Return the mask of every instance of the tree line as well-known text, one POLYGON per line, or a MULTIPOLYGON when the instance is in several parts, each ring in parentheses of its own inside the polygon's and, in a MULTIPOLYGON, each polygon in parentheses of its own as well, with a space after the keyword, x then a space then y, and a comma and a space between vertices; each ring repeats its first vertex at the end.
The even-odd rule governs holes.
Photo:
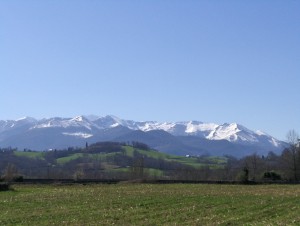
MULTIPOLYGON (((192 157, 196 158, 199 165, 195 166, 168 159, 151 157, 151 155, 144 155, 145 151, 153 151, 145 144, 137 142, 126 143, 110 142, 101 142, 90 145, 86 144, 85 148, 70 148, 62 150, 54 150, 45 152, 38 157, 33 157, 29 158, 24 155, 16 155, 16 149, 0 149, 0 170, 1 180, 12 181, 12 180, 19 181, 23 178, 40 179, 72 179, 76 180, 87 179, 101 180, 102 179, 118 179, 123 180, 142 179, 146 180, 149 179, 204 181, 238 181, 247 183, 250 182, 300 182, 300 158, 299 135, 293 130, 288 133, 288 137, 289 146, 279 154, 269 152, 266 156, 262 156, 255 153, 240 159, 230 156, 225 156, 226 163, 212 166, 209 161, 205 156, 192 157), (66 158, 73 155, 77 158, 69 159, 64 163, 58 163, 57 159, 66 158), (130 147, 134 150, 130 156, 126 152, 125 147, 130 147)), ((34 152, 26 149, 25 152, 34 152)))

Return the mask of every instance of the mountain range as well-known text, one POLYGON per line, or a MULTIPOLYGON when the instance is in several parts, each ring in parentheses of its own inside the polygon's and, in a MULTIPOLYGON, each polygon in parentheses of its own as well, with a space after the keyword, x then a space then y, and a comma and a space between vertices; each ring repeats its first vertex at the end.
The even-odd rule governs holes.
POLYGON ((271 151, 279 153, 284 149, 286 143, 278 140, 271 136, 261 131, 253 131, 243 126, 236 123, 218 125, 214 123, 205 123, 198 121, 168 122, 145 121, 141 122, 121 119, 111 115, 102 117, 94 116, 79 116, 72 118, 67 118, 57 117, 38 120, 30 117, 26 117, 15 120, 0 120, 0 147, 16 147, 19 149, 43 150, 56 149, 61 149, 73 146, 81 147, 89 143, 104 141, 109 141, 128 142, 135 141, 142 142, 157 150, 167 153, 181 155, 231 155, 237 157, 241 157, 253 153, 262 154, 266 154, 271 151))

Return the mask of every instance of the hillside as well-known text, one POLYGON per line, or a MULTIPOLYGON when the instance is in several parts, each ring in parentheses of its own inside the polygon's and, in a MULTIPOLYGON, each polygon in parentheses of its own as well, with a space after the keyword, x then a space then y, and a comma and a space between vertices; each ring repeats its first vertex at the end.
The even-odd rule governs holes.
POLYGON ((131 145, 127 145, 115 142, 101 142, 85 146, 87 148, 70 148, 66 150, 54 150, 45 152, 25 151, 10 151, 2 152, 0 162, 2 167, 0 171, 4 171, 5 162, 13 164, 21 175, 26 178, 51 178, 64 179, 68 178, 75 179, 90 178, 88 179, 120 178, 151 178, 155 177, 166 178, 188 178, 192 179, 196 171, 204 168, 211 169, 223 169, 228 159, 224 157, 213 157, 209 156, 197 157, 185 157, 162 153, 151 149, 146 145, 141 143, 135 142, 131 145))

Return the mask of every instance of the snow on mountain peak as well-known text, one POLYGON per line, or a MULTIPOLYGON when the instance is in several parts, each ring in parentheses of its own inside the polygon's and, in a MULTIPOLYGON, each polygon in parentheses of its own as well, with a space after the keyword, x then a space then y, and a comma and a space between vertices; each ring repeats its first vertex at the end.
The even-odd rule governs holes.
POLYGON ((281 142, 261 131, 252 131, 237 123, 225 123, 221 125, 213 123, 206 123, 199 121, 164 122, 150 121, 142 121, 124 120, 112 115, 108 115, 103 117, 93 116, 89 117, 85 116, 78 116, 71 118, 61 118, 57 117, 46 119, 38 120, 29 117, 25 117, 15 120, 0 121, 0 132, 20 127, 24 128, 29 127, 30 130, 34 129, 59 127, 64 129, 64 135, 81 137, 86 138, 91 137, 94 132, 99 130, 112 128, 122 126, 132 130, 140 130, 145 132, 155 130, 163 130, 175 136, 195 136, 211 140, 226 140, 230 142, 246 144, 256 143, 254 144, 263 143, 266 145, 271 145, 277 147, 281 146, 281 142))
POLYGON ((269 136, 268 134, 262 131, 258 130, 257 129, 256 134, 260 136, 264 135, 269 136))
POLYGON ((122 120, 116 117, 111 115, 107 115, 107 116, 98 117, 98 118, 92 121, 92 123, 96 125, 98 128, 103 129, 111 128, 116 127, 120 125, 122 125, 122 120))
POLYGON ((106 116, 106 117, 112 120, 113 121, 115 122, 110 126, 112 128, 122 125, 124 126, 124 120, 121 119, 113 115, 110 115, 106 116))
POLYGON ((72 117, 71 121, 75 121, 79 122, 88 121, 88 119, 87 119, 83 116, 77 116, 73 118, 72 117))
POLYGON ((225 123, 213 129, 210 133, 206 138, 212 140, 227 140, 231 142, 243 142, 241 143, 248 142, 253 142, 257 144, 258 140, 255 133, 254 132, 239 124, 235 123, 227 124, 229 123, 225 123))
POLYGON ((202 132, 207 136, 209 132, 215 129, 218 125, 213 123, 205 123, 197 121, 191 121, 187 123, 185 132, 189 134, 193 134, 197 133, 202 132))
POLYGON ((24 117, 20 118, 14 121, 19 122, 23 121, 22 122, 34 123, 38 121, 34 118, 26 116, 27 117, 24 117))
POLYGON ((53 128, 58 127, 62 128, 75 127, 83 127, 89 130, 91 130, 94 125, 93 123, 92 123, 87 119, 83 116, 77 116, 73 118, 64 118, 56 117, 47 119, 43 119, 38 122, 36 126, 35 124, 31 129, 45 128, 49 128, 51 127, 53 128))
POLYGON ((27 116, 23 117, 22 117, 15 120, 16 121, 22 121, 27 119, 27 116))

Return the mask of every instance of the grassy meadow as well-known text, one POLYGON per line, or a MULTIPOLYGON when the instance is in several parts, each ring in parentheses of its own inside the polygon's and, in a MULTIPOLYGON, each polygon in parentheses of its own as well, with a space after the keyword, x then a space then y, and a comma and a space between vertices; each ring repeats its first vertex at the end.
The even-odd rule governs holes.
POLYGON ((300 225, 300 185, 258 185, 254 186, 236 185, 181 184, 135 184, 123 183, 110 185, 101 184, 83 185, 13 185, 14 191, 0 192, 0 225, 300 225))

